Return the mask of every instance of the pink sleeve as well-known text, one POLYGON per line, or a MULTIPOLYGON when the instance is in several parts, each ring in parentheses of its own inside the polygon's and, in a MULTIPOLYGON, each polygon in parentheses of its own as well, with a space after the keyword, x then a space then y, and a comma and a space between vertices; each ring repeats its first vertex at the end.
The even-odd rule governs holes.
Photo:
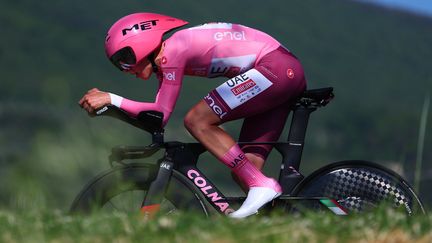
POLYGON ((125 98, 124 97, 121 103, 120 108, 124 110, 133 116, 137 116, 141 111, 145 111, 152 110, 162 112, 164 115, 163 122, 163 126, 166 125, 172 113, 174 108, 180 92, 183 75, 183 73, 177 69, 171 69, 163 72, 163 77, 154 103, 142 102, 133 101, 125 98))

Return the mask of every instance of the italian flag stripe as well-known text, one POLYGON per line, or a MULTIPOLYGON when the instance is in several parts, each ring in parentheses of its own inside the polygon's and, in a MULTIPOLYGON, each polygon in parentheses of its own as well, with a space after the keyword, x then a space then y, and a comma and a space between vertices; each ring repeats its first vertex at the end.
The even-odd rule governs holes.
POLYGON ((337 215, 348 215, 348 214, 335 200, 327 199, 320 199, 320 202, 327 207, 334 213, 337 215))

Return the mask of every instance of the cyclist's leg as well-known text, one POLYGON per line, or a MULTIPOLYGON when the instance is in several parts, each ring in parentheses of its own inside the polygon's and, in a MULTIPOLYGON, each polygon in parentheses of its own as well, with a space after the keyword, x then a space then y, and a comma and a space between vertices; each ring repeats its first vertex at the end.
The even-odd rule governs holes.
POLYGON ((235 140, 219 126, 223 123, 219 116, 210 108, 204 100, 202 100, 191 109, 190 109, 186 116, 183 123, 192 136, 193 136, 202 144, 207 148, 207 150, 217 158, 222 158, 226 152, 234 145, 236 144, 235 140))
MULTIPOLYGON (((289 101, 270 110, 254 116, 245 118, 242 127, 239 138, 239 142, 273 142, 278 140, 283 129, 290 111, 291 101, 289 101)), ((273 146, 269 145, 258 144, 250 145, 241 145, 242 150, 250 161, 261 171, 265 161, 273 146)), ((243 190, 247 191, 248 189, 234 173, 231 173, 235 181, 240 184, 243 190)))
MULTIPOLYGON (((267 114, 268 119, 262 121, 274 124, 279 122, 278 126, 283 127, 289 107, 283 112, 284 103, 296 96, 304 90, 304 81, 300 80, 293 85, 288 82, 280 84, 276 82, 272 83, 268 78, 259 72, 258 69, 252 69, 226 82, 211 92, 202 100, 189 111, 184 120, 185 126, 192 135, 199 141, 214 155, 218 158, 222 158, 227 151, 236 143, 234 139, 222 129, 218 126, 226 122, 243 118, 247 120, 254 121, 266 116, 265 112, 270 112, 267 114), (229 84, 237 78, 240 78, 249 81, 255 81, 253 90, 259 90, 246 101, 239 101, 237 96, 230 104, 223 99, 219 93, 225 91, 222 89, 230 89, 229 84), (293 91, 287 91, 287 87, 294 86, 293 91), (271 86, 264 89, 268 82, 271 86), (252 118, 256 116, 256 119, 252 118)), ((277 131, 269 134, 277 134, 281 131, 277 131)), ((261 141, 254 138, 250 140, 261 141)), ((271 139, 274 135, 267 138, 271 139)), ((247 134, 243 131, 242 134, 247 134)))
POLYGON ((257 212, 257 210, 265 204, 281 194, 282 190, 277 181, 262 174, 259 169, 248 160, 243 152, 230 135, 217 126, 223 122, 209 107, 204 101, 201 101, 188 113, 185 119, 185 125, 191 134, 205 146, 208 150, 233 171, 249 189, 247 197, 241 208, 231 215, 237 217, 246 217, 257 212))
MULTIPOLYGON (((266 142, 277 141, 284 126, 292 104, 295 102, 297 96, 301 94, 305 88, 306 83, 301 65, 294 56, 286 53, 286 50, 280 48, 274 55, 270 54, 262 60, 256 68, 261 73, 273 83, 272 87, 246 103, 233 110, 234 115, 228 114, 226 119, 233 119, 246 117, 241 131, 239 141, 242 142, 266 142), (277 61, 278 65, 275 69, 274 64, 277 61)), ((242 149, 245 153, 247 158, 260 170, 273 146, 265 145, 243 145, 242 149)), ((244 183, 239 183, 244 190, 245 188, 244 183)), ((240 182, 236 176, 233 176, 236 181, 240 182)), ((215 99, 219 97, 215 96, 215 99)))
MULTIPOLYGON (((254 116, 245 118, 243 123, 239 137, 239 142, 273 142, 278 140, 283 129, 290 111, 292 103, 290 99, 289 101, 272 109, 256 115, 254 116)), ((254 156, 265 160, 272 149, 272 145, 242 145, 242 149, 245 153, 249 153, 254 155, 254 156)))
MULTIPOLYGON (((223 110, 223 103, 215 102, 218 98, 216 92, 213 92, 209 95, 205 97, 206 103, 200 102, 187 113, 185 120, 185 126, 194 137, 198 140, 214 155, 222 162, 232 169, 233 173, 237 175, 241 180, 249 189, 248 197, 253 203, 247 205, 252 205, 252 210, 248 210, 248 215, 255 213, 258 208, 281 193, 281 188, 277 181, 264 175, 248 160, 243 152, 235 142, 233 138, 218 126, 227 121, 242 118, 248 115, 253 116, 267 110, 284 102, 286 98, 286 92, 278 89, 285 87, 280 87, 275 82, 269 90, 256 91, 256 93, 263 93, 263 95, 258 95, 248 101, 251 105, 244 104, 239 106, 236 113, 234 110, 223 110), (280 97, 279 102, 275 102, 276 97, 280 97), (226 119, 223 118, 226 114, 226 119)), ((256 69, 252 69, 243 74, 243 79, 249 78, 256 83, 257 88, 262 88, 261 83, 270 81, 256 69)))
POLYGON ((216 127, 224 122, 241 118, 253 116, 260 114, 284 103, 289 99, 297 96, 305 89, 305 82, 301 66, 295 58, 282 50, 276 50, 273 55, 268 55, 268 58, 263 58, 257 67, 228 81, 217 88, 204 98, 208 107, 203 106, 203 100, 189 112, 185 119, 185 124, 189 131, 200 141, 217 157, 234 171, 238 176, 244 180, 250 189, 247 199, 235 216, 242 217, 255 213, 257 209, 280 193, 280 187, 275 180, 265 177, 246 157, 239 147, 235 144, 233 139, 221 129, 216 127), (274 65, 277 60, 278 66, 274 65))
MULTIPOLYGON (((222 129, 218 126, 223 123, 229 121, 247 117, 255 117, 260 118, 259 114, 265 115, 264 113, 285 103, 290 96, 286 90, 291 84, 283 84, 273 83, 256 69, 252 69, 243 74, 239 75, 241 79, 254 82, 255 92, 255 96, 251 95, 252 97, 242 103, 237 100, 231 101, 232 103, 227 102, 220 96, 219 92, 223 92, 236 77, 217 88, 208 95, 188 112, 185 118, 185 125, 189 132, 207 148, 213 155, 222 160, 228 150, 236 144, 234 139, 222 129), (267 83, 270 83, 270 87, 264 88, 267 83), (230 110, 231 107, 235 108, 230 110)), ((285 122, 286 112, 281 112, 282 107, 269 113, 273 124, 278 123, 281 128, 285 122), (281 113, 283 117, 271 116, 274 113, 281 113)), ((277 134, 281 131, 276 131, 271 134, 277 134)), ((304 85, 298 85, 302 90, 304 85)), ((233 162, 228 162, 228 166, 235 167, 229 165, 233 162)), ((253 122, 254 118, 248 118, 253 122)), ((288 112, 288 106, 285 111, 288 112)), ((260 129, 264 132, 266 129, 260 129)), ((267 120, 270 124, 270 119, 267 120)))

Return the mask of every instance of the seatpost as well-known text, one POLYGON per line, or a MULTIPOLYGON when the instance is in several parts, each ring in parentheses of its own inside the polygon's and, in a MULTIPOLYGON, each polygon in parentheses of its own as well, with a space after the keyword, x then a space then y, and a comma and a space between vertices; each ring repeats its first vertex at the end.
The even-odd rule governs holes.
POLYGON ((290 158, 290 166, 293 166, 298 171, 301 160, 302 152, 303 150, 305 137, 309 119, 311 113, 317 109, 314 105, 313 107, 299 107, 295 109, 293 114, 292 121, 288 137, 288 140, 290 147, 288 158, 290 158))
POLYGON ((303 176, 298 172, 301 161, 301 158, 304 145, 304 142, 310 114, 318 108, 314 105, 306 105, 296 104, 296 106, 293 113, 291 125, 289 132, 288 139, 288 147, 283 153, 283 159, 280 172, 279 179, 281 185, 283 189, 283 194, 289 194, 298 182, 303 179, 303 176))

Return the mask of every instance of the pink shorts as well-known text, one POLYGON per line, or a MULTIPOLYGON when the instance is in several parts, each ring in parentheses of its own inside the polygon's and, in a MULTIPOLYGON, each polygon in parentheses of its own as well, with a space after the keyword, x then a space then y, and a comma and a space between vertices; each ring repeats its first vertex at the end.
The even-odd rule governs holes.
MULTIPOLYGON (((292 105, 306 88, 306 82, 302 66, 295 56, 281 46, 277 49, 267 54, 257 63, 255 67, 241 74, 230 79, 209 93, 204 99, 209 106, 213 111, 220 118, 222 123, 236 119, 245 118, 240 135, 239 142, 268 142, 277 141, 283 128, 292 105)), ((245 153, 253 153, 265 159, 270 151, 272 147, 267 145, 247 145, 242 148, 245 153)))

